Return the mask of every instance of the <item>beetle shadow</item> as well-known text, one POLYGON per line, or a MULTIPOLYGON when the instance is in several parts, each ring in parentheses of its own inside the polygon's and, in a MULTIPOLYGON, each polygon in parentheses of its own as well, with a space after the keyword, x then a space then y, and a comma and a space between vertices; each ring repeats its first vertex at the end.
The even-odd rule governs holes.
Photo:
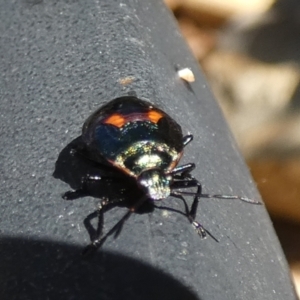
POLYGON ((0 300, 22 299, 26 300, 55 299, 85 299, 136 300, 141 299, 148 300, 152 299, 161 300, 200 300, 196 294, 179 280, 159 269, 137 260, 117 253, 112 253, 105 251, 100 251, 94 257, 85 258, 78 256, 79 247, 45 240, 35 240, 28 238, 13 238, 1 236, 0 252, 1 258, 0 263, 1 274, 0 287, 0 300))

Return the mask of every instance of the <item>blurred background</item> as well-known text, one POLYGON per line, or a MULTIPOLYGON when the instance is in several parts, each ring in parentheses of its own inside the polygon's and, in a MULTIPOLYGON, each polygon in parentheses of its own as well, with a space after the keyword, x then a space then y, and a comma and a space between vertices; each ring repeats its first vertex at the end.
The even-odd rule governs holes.
POLYGON ((203 69, 246 160, 269 212, 288 261, 298 294, 300 298, 300 85, 300 0, 164 0, 177 18, 181 30, 195 56, 203 69))

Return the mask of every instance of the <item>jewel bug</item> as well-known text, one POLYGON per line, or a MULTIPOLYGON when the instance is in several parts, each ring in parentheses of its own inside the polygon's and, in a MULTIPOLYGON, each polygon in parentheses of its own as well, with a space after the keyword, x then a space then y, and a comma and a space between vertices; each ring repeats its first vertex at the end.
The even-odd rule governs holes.
MULTIPOLYGON (((112 100, 95 111, 85 122, 82 129, 82 139, 87 151, 85 155, 100 166, 104 166, 122 173, 126 177, 134 181, 141 195, 126 213, 106 235, 102 236, 103 214, 107 205, 112 204, 109 198, 102 202, 98 210, 98 223, 100 227, 97 231, 97 235, 86 249, 96 249, 102 246, 107 237, 113 234, 118 235, 127 219, 147 201, 153 202, 163 200, 170 196, 180 199, 184 203, 185 209, 184 214, 196 230, 200 237, 204 238, 207 234, 214 238, 202 225, 195 220, 199 199, 203 197, 208 198, 235 199, 254 204, 261 204, 260 202, 240 196, 203 194, 201 184, 191 173, 195 167, 194 162, 178 166, 185 147, 194 139, 191 134, 184 136, 180 125, 162 110, 148 102, 133 96, 124 96, 112 100), (193 196, 192 204, 189 208, 184 196, 193 196), (187 188, 196 188, 195 192, 186 191, 187 188)), ((86 194, 87 182, 103 180, 101 176, 86 175, 82 181, 82 186, 79 190, 66 192, 62 198, 69 200, 74 199, 73 194, 86 194)))

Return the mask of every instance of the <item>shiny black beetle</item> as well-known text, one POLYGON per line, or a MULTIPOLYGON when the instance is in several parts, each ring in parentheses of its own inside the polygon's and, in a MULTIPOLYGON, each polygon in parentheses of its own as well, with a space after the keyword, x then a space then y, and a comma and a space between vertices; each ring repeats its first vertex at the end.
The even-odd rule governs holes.
MULTIPOLYGON (((105 236, 101 237, 102 228, 88 247, 94 249, 100 247, 109 235, 119 233, 126 219, 146 201, 159 201, 171 196, 181 199, 184 203, 186 210, 184 214, 203 239, 207 234, 211 235, 202 225, 195 221, 199 197, 230 199, 236 199, 255 204, 261 203, 247 198, 236 196, 202 194, 200 182, 189 173, 196 167, 193 163, 177 166, 186 145, 192 141, 193 135, 183 136, 181 128, 172 118, 163 111, 148 102, 139 99, 133 96, 124 96, 113 100, 101 107, 90 116, 83 125, 82 134, 82 139, 90 154, 90 159, 99 163, 118 170, 135 181, 138 188, 142 191, 142 195, 128 211, 124 216, 105 236), (182 195, 189 195, 195 197, 190 209, 182 195), (198 190, 193 193, 183 189, 194 187, 198 190)), ((88 181, 101 180, 101 177, 87 175, 83 180, 82 190, 88 181)), ((103 201, 98 213, 100 219, 105 206, 111 201, 103 201)), ((64 194, 64 199, 71 199, 74 192, 68 192, 64 194)))

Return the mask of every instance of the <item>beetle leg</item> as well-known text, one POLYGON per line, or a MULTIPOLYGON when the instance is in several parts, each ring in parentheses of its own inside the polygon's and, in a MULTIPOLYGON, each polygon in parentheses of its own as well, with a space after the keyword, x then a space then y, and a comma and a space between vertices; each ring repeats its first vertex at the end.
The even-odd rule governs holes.
POLYGON ((193 177, 188 173, 182 173, 184 174, 176 175, 175 180, 177 176, 178 176, 179 180, 177 180, 173 181, 172 186, 172 190, 171 196, 175 197, 182 200, 185 206, 186 215, 191 224, 192 224, 201 238, 205 238, 207 234, 211 237, 216 241, 218 242, 218 240, 206 229, 202 226, 199 222, 195 221, 196 216, 198 207, 199 199, 201 194, 202 188, 201 183, 193 177), (180 191, 174 191, 174 189, 191 188, 193 187, 197 187, 197 192, 192 195, 194 195, 194 199, 191 208, 189 209, 185 199, 182 195, 180 191), (185 179, 181 179, 184 175, 185 179))
POLYGON ((180 191, 172 191, 171 195, 182 200, 184 203, 187 216, 189 220, 196 229, 198 233, 201 237, 205 237, 206 235, 206 231, 201 224, 200 224, 195 221, 198 205, 199 200, 199 196, 201 193, 202 187, 201 185, 196 179, 192 178, 185 178, 187 179, 177 180, 179 181, 174 181, 172 185, 172 190, 175 189, 187 188, 192 187, 197 187, 197 191, 194 197, 194 199, 191 208, 189 209, 185 199, 184 198, 180 193, 180 191))
POLYGON ((100 205, 98 209, 86 217, 83 222, 86 229, 89 234, 90 238, 91 242, 92 241, 100 237, 102 233, 103 226, 104 220, 104 211, 105 204, 102 203, 102 200, 100 205), (95 229, 91 223, 92 220, 97 217, 98 219, 97 229, 95 229))
POLYGON ((182 173, 178 176, 181 178, 189 177, 188 176, 188 175, 191 171, 195 169, 195 164, 193 163, 190 163, 180 166, 174 168, 170 173, 172 175, 176 175, 174 174, 182 173))
POLYGON ((95 181, 99 181, 103 179, 103 177, 98 176, 94 176, 87 174, 86 176, 82 178, 81 183, 81 187, 78 189, 74 191, 68 191, 63 194, 62 197, 65 200, 74 200, 82 197, 89 196, 88 187, 88 183, 91 182, 95 181))
POLYGON ((106 199, 102 199, 100 204, 97 210, 87 216, 84 220, 84 225, 90 236, 91 243, 92 242, 96 240, 99 239, 102 234, 104 222, 104 213, 115 207, 118 203, 123 201, 119 199, 111 200, 104 198, 106 199), (98 218, 98 222, 96 230, 91 223, 91 222, 94 218, 98 218))
POLYGON ((116 238, 121 231, 123 226, 126 221, 131 215, 133 213, 147 200, 147 196, 142 196, 133 207, 129 209, 119 221, 102 237, 98 237, 98 238, 92 241, 92 243, 85 248, 82 253, 84 255, 90 254, 90 253, 95 251, 103 245, 106 240, 109 236, 114 234, 116 238))
MULTIPOLYGON (((192 225, 195 229, 199 236, 204 239, 208 235, 217 242, 219 241, 205 228, 199 222, 195 221, 195 219, 190 213, 188 206, 184 197, 177 192, 173 192, 171 195, 183 201, 185 207, 186 213, 187 214, 184 214, 188 219, 192 225)), ((181 213, 182 212, 180 212, 176 210, 164 207, 161 208, 164 209, 165 209, 181 213)))
MULTIPOLYGON (((193 222, 196 216, 198 205, 198 204, 202 189, 202 187, 199 181, 192 177, 189 177, 181 180, 173 181, 172 185, 172 189, 179 189, 186 188, 197 187, 197 190, 195 194, 193 194, 194 196, 194 198, 189 214, 193 219, 193 222)), ((180 191, 176 191, 178 192, 172 192, 175 193, 177 195, 181 195, 182 198, 182 196, 180 191)))
POLYGON ((191 135, 188 135, 184 136, 182 141, 183 143, 184 148, 187 144, 189 144, 193 139, 193 135, 189 134, 191 135))
MULTIPOLYGON (((195 221, 199 200, 199 196, 197 196, 201 194, 201 184, 198 185, 198 181, 197 183, 193 181, 189 181, 183 180, 185 181, 178 181, 173 183, 172 189, 176 189, 192 187, 197 187, 197 193, 195 194, 193 202, 190 209, 188 209, 188 217, 191 222, 195 221), (176 185, 173 184, 176 183, 176 185)), ((185 204, 186 206, 186 202, 183 197, 180 191, 172 191, 171 195, 177 198, 180 198, 185 204)))

